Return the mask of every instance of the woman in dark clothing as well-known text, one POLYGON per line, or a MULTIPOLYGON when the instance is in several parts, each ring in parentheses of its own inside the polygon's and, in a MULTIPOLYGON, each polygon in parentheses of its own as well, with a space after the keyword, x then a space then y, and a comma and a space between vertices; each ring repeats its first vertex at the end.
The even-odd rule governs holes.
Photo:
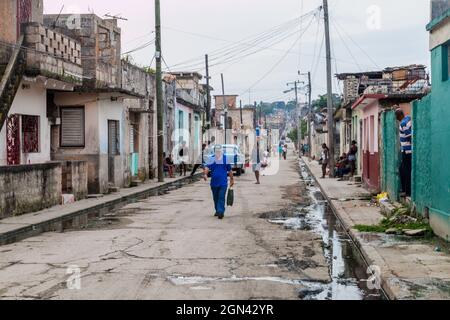
POLYGON ((329 163, 330 157, 330 151, 326 144, 324 143, 322 146, 323 149, 322 154, 322 172, 323 174, 322 178, 324 179, 326 178, 327 168, 329 163))
POLYGON ((348 154, 348 160, 351 170, 351 174, 352 178, 355 174, 356 170, 356 165, 358 150, 357 142, 356 141, 352 141, 352 146, 351 144, 350 150, 348 154))

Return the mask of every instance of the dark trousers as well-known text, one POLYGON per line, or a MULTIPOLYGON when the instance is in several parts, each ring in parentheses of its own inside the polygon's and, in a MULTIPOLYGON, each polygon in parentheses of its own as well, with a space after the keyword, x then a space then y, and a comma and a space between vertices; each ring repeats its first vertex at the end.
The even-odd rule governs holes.
POLYGON ((406 193, 406 196, 411 196, 411 186, 412 164, 412 154, 407 154, 403 152, 402 153, 402 159, 400 169, 400 176, 401 182, 402 192, 406 193))
POLYGON ((228 188, 227 186, 224 186, 220 187, 211 187, 212 192, 215 205, 216 214, 223 215, 225 214, 225 207, 226 193, 228 188))
POLYGON ((323 178, 325 178, 327 173, 328 162, 326 163, 322 163, 322 170, 323 178))
POLYGON ((202 165, 200 164, 195 164, 193 169, 191 173, 191 176, 194 176, 196 172, 202 165))

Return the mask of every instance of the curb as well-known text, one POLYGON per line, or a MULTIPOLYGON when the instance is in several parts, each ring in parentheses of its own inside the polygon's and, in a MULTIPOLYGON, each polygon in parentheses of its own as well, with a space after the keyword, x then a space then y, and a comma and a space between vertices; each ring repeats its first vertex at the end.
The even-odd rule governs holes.
MULTIPOLYGON (((320 182, 312 172, 307 162, 302 159, 309 173, 314 180, 329 204, 330 207, 337 218, 355 246, 355 247, 359 252, 363 260, 367 267, 373 265, 375 260, 371 256, 366 250, 362 244, 358 236, 353 229, 350 222, 348 217, 344 217, 342 213, 343 209, 339 209, 336 207, 335 200, 332 200, 325 191, 320 182)), ((390 300, 396 300, 396 297, 391 288, 388 284, 385 276, 381 275, 381 290, 386 298, 390 300)), ((375 252, 372 253, 379 256, 379 261, 384 260, 375 252)), ((386 266, 383 266, 388 270, 390 269, 386 266)))
POLYGON ((0 234, 0 246, 10 244, 48 232, 62 232, 66 229, 80 226, 87 223, 89 219, 119 208, 136 201, 157 195, 159 191, 178 185, 185 183, 191 184, 197 182, 202 174, 197 174, 193 177, 187 176, 174 181, 168 182, 161 185, 154 186, 123 196, 119 196, 114 199, 108 200, 102 203, 93 205, 87 208, 75 209, 72 212, 64 214, 56 218, 49 219, 35 224, 25 225, 0 234))

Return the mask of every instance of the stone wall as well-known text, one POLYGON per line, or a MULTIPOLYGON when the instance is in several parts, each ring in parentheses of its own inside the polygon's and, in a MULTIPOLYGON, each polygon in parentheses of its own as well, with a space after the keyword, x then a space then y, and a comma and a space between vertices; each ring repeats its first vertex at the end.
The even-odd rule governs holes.
POLYGON ((0 167, 0 219, 37 211, 56 205, 60 204, 61 200, 61 182, 62 170, 61 163, 49 163, 32 165, 6 166, 0 167))
POLYGON ((26 25, 25 30, 25 45, 33 50, 27 50, 27 71, 33 75, 41 74, 45 76, 59 78, 57 79, 81 85, 82 81, 81 54, 81 44, 73 39, 45 27, 38 23, 31 23, 26 25))
POLYGON ((63 162, 62 171, 62 192, 68 194, 73 194, 76 201, 81 200, 86 198, 88 194, 88 163, 85 161, 69 161, 63 162))

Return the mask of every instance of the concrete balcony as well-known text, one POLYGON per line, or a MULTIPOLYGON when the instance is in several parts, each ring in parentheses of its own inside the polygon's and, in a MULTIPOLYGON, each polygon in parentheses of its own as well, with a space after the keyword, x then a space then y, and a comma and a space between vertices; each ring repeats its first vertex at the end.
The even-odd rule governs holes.
POLYGON ((177 89, 177 100, 181 100, 181 101, 186 103, 194 108, 194 110, 198 111, 202 111, 205 107, 206 103, 206 101, 205 97, 198 92, 198 91, 182 89, 177 89))
POLYGON ((27 69, 26 74, 29 76, 42 76, 50 79, 54 79, 77 86, 81 85, 83 80, 83 74, 81 56, 81 44, 75 40, 44 26, 38 23, 29 23, 24 25, 24 33, 25 37, 24 46, 28 48, 26 52, 27 69))

